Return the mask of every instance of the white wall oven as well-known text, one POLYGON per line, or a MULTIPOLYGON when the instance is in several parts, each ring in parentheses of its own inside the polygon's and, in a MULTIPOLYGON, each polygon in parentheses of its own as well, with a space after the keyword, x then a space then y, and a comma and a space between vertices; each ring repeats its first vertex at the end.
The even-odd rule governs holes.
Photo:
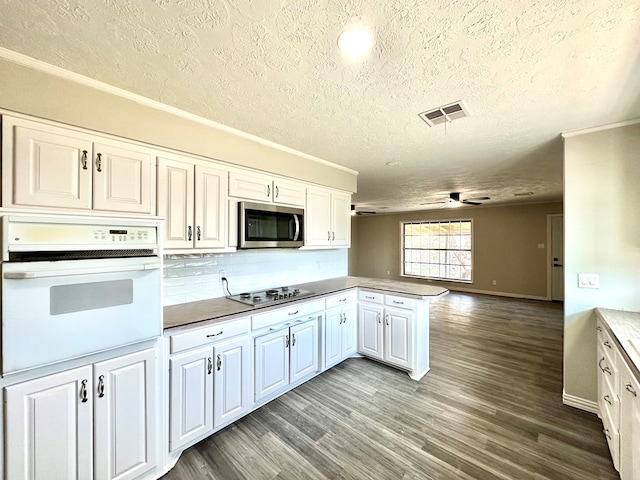
POLYGON ((2 375, 9 374, 155 338, 161 334, 161 261, 158 242, 158 222, 150 220, 81 218, 56 216, 46 217, 8 214, 2 218, 2 330, 1 335, 2 375))

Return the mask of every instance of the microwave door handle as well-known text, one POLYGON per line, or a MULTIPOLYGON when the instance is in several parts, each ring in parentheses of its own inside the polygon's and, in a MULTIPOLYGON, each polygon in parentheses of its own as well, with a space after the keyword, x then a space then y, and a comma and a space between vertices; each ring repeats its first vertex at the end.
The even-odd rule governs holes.
POLYGON ((300 233, 300 224, 299 219, 297 214, 294 214, 293 216, 295 224, 295 232, 294 236, 293 241, 297 241, 300 233))
POLYGON ((15 280, 65 276, 107 273, 115 273, 131 271, 142 271, 155 270, 160 268, 160 262, 126 266, 118 266, 86 269, 76 268, 72 268, 60 270, 45 270, 39 271, 35 270, 5 271, 3 277, 6 279, 13 279, 15 280))

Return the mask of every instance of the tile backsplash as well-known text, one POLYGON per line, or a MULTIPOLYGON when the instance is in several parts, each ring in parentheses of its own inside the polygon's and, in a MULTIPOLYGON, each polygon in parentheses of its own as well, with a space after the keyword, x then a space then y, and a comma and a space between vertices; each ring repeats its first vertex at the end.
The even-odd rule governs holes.
POLYGON ((210 254, 164 255, 164 288, 163 305, 170 305, 226 296, 225 288, 219 280, 219 271, 224 270, 229 283, 229 289, 232 294, 269 288, 276 286, 291 285, 348 275, 348 249, 314 250, 264 249, 266 250, 244 250, 231 253, 210 254))

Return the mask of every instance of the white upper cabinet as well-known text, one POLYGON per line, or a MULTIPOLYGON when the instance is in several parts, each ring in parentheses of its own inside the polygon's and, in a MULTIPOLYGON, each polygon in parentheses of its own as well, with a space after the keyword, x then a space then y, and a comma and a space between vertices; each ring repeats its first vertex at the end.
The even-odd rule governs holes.
POLYGON ((149 148, 132 143, 104 138, 92 133, 3 115, 3 145, 2 149, 3 187, 3 206, 61 208, 144 214, 155 214, 155 167, 153 151, 149 148))
POLYGON ((237 171, 231 171, 229 175, 229 196, 243 199, 247 199, 265 203, 272 203, 295 206, 304 206, 305 200, 305 186, 301 183, 279 179, 268 175, 255 172, 237 171))
POLYGON ((147 148, 114 141, 107 143, 94 143, 93 206, 94 210, 150 214, 155 212, 155 199, 156 185, 155 164, 153 151, 147 148))
POLYGON ((349 247, 351 226, 350 206, 351 196, 346 193, 319 188, 307 188, 306 193, 305 220, 305 246, 322 247, 349 247))
POLYGON ((199 162, 186 156, 170 155, 158 156, 158 215, 165 217, 165 249, 217 249, 226 247, 227 216, 226 203, 227 171, 214 164, 209 165, 205 162, 199 162))

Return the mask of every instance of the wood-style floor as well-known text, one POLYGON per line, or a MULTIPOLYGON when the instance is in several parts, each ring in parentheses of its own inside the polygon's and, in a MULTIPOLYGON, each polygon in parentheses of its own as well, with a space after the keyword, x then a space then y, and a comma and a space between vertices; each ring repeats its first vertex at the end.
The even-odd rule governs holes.
POLYGON ((468 479, 567 480, 619 479, 610 459, 600 420, 594 415, 562 405, 562 306, 554 303, 452 293, 431 305, 431 371, 419 382, 413 381, 404 373, 366 359, 350 359, 279 398, 185 452, 177 464, 164 480, 310 479, 361 480, 468 479))

